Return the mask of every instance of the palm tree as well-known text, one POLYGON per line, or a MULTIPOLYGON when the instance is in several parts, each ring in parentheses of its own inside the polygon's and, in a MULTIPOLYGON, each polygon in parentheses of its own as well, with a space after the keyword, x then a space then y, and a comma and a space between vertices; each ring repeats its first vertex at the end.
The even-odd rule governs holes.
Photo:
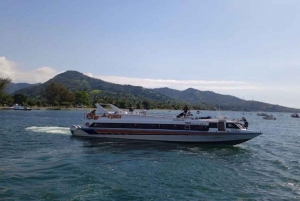
POLYGON ((3 93, 4 91, 8 86, 8 85, 11 81, 11 79, 9 78, 0 78, 0 93, 3 93))

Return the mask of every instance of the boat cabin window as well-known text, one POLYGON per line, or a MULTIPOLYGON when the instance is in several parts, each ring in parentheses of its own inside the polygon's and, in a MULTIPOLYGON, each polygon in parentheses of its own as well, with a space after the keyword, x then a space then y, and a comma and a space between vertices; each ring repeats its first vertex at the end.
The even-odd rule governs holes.
MULTIPOLYGON (((89 127, 113 128, 126 128, 145 129, 157 129, 176 130, 186 130, 185 125, 167 124, 142 124, 124 123, 94 123, 89 127)), ((209 129, 210 128, 206 125, 191 125, 190 128, 190 130, 204 131, 208 131, 209 129)), ((217 128, 217 123, 216 126, 217 128)))
POLYGON ((240 127, 234 123, 226 123, 226 128, 236 129, 240 129, 240 127))
POLYGON ((209 126, 211 128, 218 128, 218 127, 217 123, 211 123, 210 121, 209 126))
POLYGON ((218 122, 218 131, 226 131, 224 122, 218 122))

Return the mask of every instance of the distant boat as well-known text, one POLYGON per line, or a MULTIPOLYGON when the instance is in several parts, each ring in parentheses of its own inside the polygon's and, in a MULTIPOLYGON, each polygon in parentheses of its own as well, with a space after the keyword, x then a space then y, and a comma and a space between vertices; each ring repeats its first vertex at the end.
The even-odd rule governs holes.
POLYGON ((295 113, 290 115, 292 116, 291 117, 295 118, 299 118, 299 114, 295 113))
POLYGON ((276 120, 276 118, 272 115, 268 115, 267 113, 267 115, 263 117, 263 119, 270 120, 276 120))
POLYGON ((257 116, 266 116, 267 114, 268 113, 260 112, 262 113, 257 113, 257 116))
POLYGON ((16 103, 13 107, 13 110, 25 110, 28 111, 33 109, 25 106, 21 106, 17 104, 16 103))

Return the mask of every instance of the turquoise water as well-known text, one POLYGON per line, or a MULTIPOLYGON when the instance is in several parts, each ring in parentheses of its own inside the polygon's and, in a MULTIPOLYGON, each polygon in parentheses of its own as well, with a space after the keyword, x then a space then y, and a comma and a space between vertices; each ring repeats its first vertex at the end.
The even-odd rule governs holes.
MULTIPOLYGON (((82 124, 83 111, 47 111, 43 110, 29 111, 0 111, 0 200, 248 200, 300 200, 300 132, 300 119, 291 118, 288 113, 273 113, 277 120, 264 120, 255 113, 229 112, 221 112, 231 118, 240 118, 244 116, 248 119, 250 129, 262 131, 264 134, 252 140, 233 147, 207 147, 183 144, 155 142, 117 141, 85 140, 71 137, 68 127, 74 124, 82 124)), ((203 116, 215 116, 216 112, 202 112, 203 116)), ((164 111, 168 114, 178 114, 171 111, 164 111)))

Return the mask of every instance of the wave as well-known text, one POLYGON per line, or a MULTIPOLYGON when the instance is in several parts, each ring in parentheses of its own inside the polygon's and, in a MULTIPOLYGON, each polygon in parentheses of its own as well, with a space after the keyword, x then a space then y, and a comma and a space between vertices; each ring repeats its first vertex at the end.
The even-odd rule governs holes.
POLYGON ((56 134, 71 135, 70 130, 70 128, 68 127, 50 127, 52 126, 46 127, 41 127, 34 126, 30 127, 24 128, 29 131, 41 133, 56 134))

